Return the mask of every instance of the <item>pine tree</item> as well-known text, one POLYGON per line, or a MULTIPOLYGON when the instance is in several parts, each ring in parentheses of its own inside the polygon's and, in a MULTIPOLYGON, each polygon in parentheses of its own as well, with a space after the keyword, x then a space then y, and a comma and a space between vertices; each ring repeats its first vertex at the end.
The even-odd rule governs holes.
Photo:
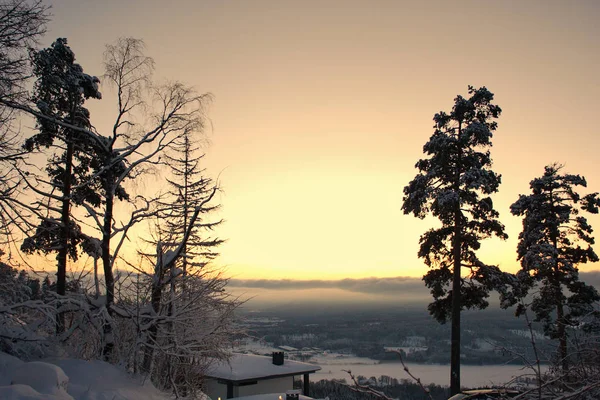
POLYGON ((494 95, 484 87, 478 89, 468 86, 469 97, 456 96, 451 113, 439 112, 434 117, 434 133, 422 149, 428 157, 415 163, 419 173, 404 189, 403 210, 405 214, 411 213, 421 219, 430 213, 439 219, 442 227, 432 228, 421 236, 419 255, 430 269, 423 278, 427 287, 431 290, 434 300, 428 307, 430 313, 440 322, 452 321, 451 356, 451 391, 453 395, 460 391, 460 313, 463 308, 484 308, 488 306, 487 298, 490 290, 503 280, 503 275, 497 267, 485 264, 476 255, 482 240, 493 236, 505 239, 504 226, 500 223, 490 195, 497 192, 502 177, 491 170, 492 161, 489 150, 493 133, 497 127, 496 120, 501 112, 500 107, 492 103, 494 95), (469 272, 465 278, 462 273, 463 268, 469 272))
MULTIPOLYGON (((36 104, 42 116, 37 118, 37 134, 26 140, 25 147, 29 152, 36 148, 49 148, 56 145, 60 149, 57 141, 67 148, 60 153, 52 155, 46 170, 50 178, 51 189, 44 191, 33 185, 29 185, 35 192, 45 197, 49 203, 58 202, 59 206, 49 205, 47 216, 42 219, 33 237, 26 238, 22 246, 22 250, 29 253, 36 252, 50 253, 57 252, 57 294, 65 296, 66 290, 67 257, 76 260, 78 256, 77 248, 85 239, 77 222, 72 218, 71 209, 73 201, 80 204, 85 196, 93 193, 71 190, 86 181, 97 148, 94 134, 90 132, 91 127, 89 111, 84 107, 84 102, 90 98, 100 99, 101 95, 98 89, 99 79, 84 73, 82 67, 75 62, 75 56, 64 38, 59 38, 49 48, 33 53, 33 61, 34 73, 37 78, 34 88, 33 100, 36 104), (58 191, 61 195, 56 195, 53 191, 58 191)), ((64 321, 58 317, 57 329, 60 333, 64 328, 64 321)))
MULTIPOLYGON (((536 320, 543 322, 546 335, 559 341, 558 355, 563 371, 567 371, 569 366, 568 353, 568 336, 567 327, 578 325, 578 318, 594 312, 593 303, 600 300, 600 296, 595 288, 580 281, 577 265, 600 260, 592 247, 594 240, 591 227, 585 217, 580 214, 584 211, 597 215, 600 202, 597 192, 582 196, 574 188, 587 186, 585 178, 579 175, 561 174, 562 165, 554 164, 545 167, 544 175, 530 181, 531 195, 521 195, 511 207, 512 215, 523 216, 523 229, 519 236, 517 252, 522 268, 517 275, 519 279, 519 291, 517 297, 524 298, 536 286, 537 290, 532 295, 531 307, 536 316, 536 320)), ((523 314, 524 310, 521 306, 517 311, 517 315, 523 314)))
POLYGON ((222 223, 221 219, 209 221, 205 217, 218 209, 219 205, 208 204, 206 200, 213 196, 215 185, 213 181, 205 175, 205 170, 200 165, 205 154, 201 154, 199 146, 194 143, 190 131, 186 133, 172 144, 170 153, 165 154, 165 162, 169 168, 173 178, 166 178, 170 188, 167 194, 170 201, 161 203, 161 217, 165 222, 170 243, 180 243, 183 236, 196 207, 201 204, 200 215, 193 227, 189 238, 183 250, 180 265, 183 277, 187 276, 188 272, 193 272, 203 268, 208 262, 218 256, 215 248, 223 242, 222 239, 206 237, 215 227, 222 223))

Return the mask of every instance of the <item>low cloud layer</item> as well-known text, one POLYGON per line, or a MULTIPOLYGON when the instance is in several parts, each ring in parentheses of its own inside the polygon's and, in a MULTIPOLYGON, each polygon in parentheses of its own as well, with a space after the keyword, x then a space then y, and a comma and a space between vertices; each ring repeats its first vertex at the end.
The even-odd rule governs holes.
MULTIPOLYGON (((320 310, 329 309, 333 307, 371 307, 375 305, 379 307, 387 305, 407 307, 416 306, 424 309, 431 300, 431 295, 421 279, 412 277, 390 277, 388 278, 373 278, 330 280, 297 280, 285 279, 279 280, 259 279, 255 280, 231 279, 228 285, 232 291, 248 301, 245 307, 257 309, 266 309, 285 306, 286 310, 298 309, 315 311, 314 305, 318 304, 320 310)), ((580 273, 581 280, 600 289, 600 271, 580 273)), ((489 301, 493 307, 497 307, 498 294, 491 294, 489 301)))
POLYGON ((383 294, 387 295, 396 294, 421 294, 426 290, 420 278, 404 277, 392 277, 388 278, 373 278, 353 279, 331 280, 292 280, 288 279, 276 280, 258 279, 260 280, 250 280, 232 279, 228 282, 230 287, 238 287, 258 289, 277 290, 296 290, 319 289, 340 289, 348 291, 369 294, 383 294))
MULTIPOLYGON (((339 289, 347 291, 367 294, 396 295, 421 295, 428 292, 421 278, 405 277, 373 278, 330 280, 298 280, 284 279, 278 280, 260 279, 254 280, 232 279, 228 282, 230 287, 241 288, 275 290, 297 290, 320 289, 339 289)), ((580 272, 580 279, 588 284, 592 285, 600 290, 600 271, 592 272, 580 272)))

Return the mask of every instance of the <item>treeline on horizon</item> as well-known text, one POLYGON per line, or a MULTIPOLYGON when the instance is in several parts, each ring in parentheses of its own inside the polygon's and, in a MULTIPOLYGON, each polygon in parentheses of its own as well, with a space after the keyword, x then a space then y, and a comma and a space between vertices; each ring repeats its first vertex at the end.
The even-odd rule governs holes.
MULTIPOLYGON (((418 384, 405 379, 400 380, 386 376, 368 378, 360 375, 356 377, 357 382, 362 385, 368 385, 383 393, 385 395, 395 399, 418 400, 428 399, 433 400, 448 400, 450 391, 449 388, 434 384, 425 385, 428 395, 424 392, 422 387, 418 384)), ((331 400, 349 400, 376 399, 381 397, 358 390, 345 379, 343 380, 322 380, 315 382, 310 382, 310 395, 314 398, 323 398, 327 397, 331 400)))

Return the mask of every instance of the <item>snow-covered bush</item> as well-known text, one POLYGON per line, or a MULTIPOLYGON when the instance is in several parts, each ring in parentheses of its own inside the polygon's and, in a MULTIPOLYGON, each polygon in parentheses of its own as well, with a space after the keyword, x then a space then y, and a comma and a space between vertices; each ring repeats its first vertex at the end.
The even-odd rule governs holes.
POLYGON ((161 389, 174 391, 178 395, 189 395, 201 388, 203 372, 213 359, 226 359, 229 355, 229 349, 236 331, 233 323, 235 310, 239 303, 236 299, 231 298, 224 290, 227 281, 217 275, 211 276, 188 275, 184 278, 180 276, 175 278, 180 286, 185 286, 186 291, 170 292, 170 280, 159 279, 153 274, 131 274, 125 278, 120 280, 115 292, 119 295, 115 305, 114 329, 115 341, 114 357, 124 362, 130 371, 149 375, 154 385, 161 389), (159 298, 152 302, 153 289, 155 295, 160 292, 159 298))
POLYGON ((51 304, 41 300, 42 290, 37 279, 33 279, 24 271, 19 271, 4 262, 0 262, 0 351, 6 352, 26 358, 43 355, 48 347, 47 339, 49 338, 48 329, 52 322, 54 315, 51 304))

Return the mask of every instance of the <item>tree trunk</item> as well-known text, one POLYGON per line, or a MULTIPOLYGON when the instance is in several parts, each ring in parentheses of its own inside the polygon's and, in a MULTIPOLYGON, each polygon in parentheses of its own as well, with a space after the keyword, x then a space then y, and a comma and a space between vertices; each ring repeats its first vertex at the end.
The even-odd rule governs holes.
POLYGON ((452 289, 452 304, 451 349, 451 376, 450 380, 451 386, 451 396, 460 392, 460 369, 461 321, 461 298, 460 294, 461 284, 460 234, 460 228, 457 224, 455 227, 453 249, 454 265, 452 289))
POLYGON ((557 331, 559 338, 559 356, 563 372, 564 373, 568 373, 569 364, 568 359, 567 338, 566 329, 564 321, 564 312, 562 302, 558 302, 556 310, 557 310, 557 331))
MULTIPOLYGON (((460 198, 459 194, 460 186, 460 173, 461 155, 460 143, 457 143, 458 149, 456 172, 456 176, 454 184, 454 191, 458 194, 459 198, 455 207, 454 216, 453 259, 452 303, 451 338, 451 374, 450 378, 451 396, 460 392, 460 357, 461 335, 461 238, 461 221, 460 198)), ((461 125, 459 122, 458 133, 458 141, 460 141, 461 125)))
MULTIPOLYGON (((114 192, 113 187, 109 185, 106 191, 106 203, 103 228, 102 233, 102 242, 101 246, 102 252, 102 258, 105 281, 106 289, 106 308, 110 319, 112 316, 112 306, 114 302, 114 280, 111 262, 110 247, 110 243, 112 232, 112 223, 114 199, 114 192)), ((104 324, 103 331, 105 343, 103 351, 104 360, 108 360, 114 348, 114 339, 112 333, 112 329, 111 320, 104 324)), ((113 179, 110 175, 106 180, 113 179)))
POLYGON ((450 380, 451 386, 451 396, 460 392, 460 349, 461 335, 460 328, 461 324, 460 320, 461 314, 461 300, 460 296, 461 282, 460 237, 460 227, 455 225, 453 249, 454 267, 453 273, 452 292, 451 349, 451 376, 450 380))
POLYGON ((146 344, 142 366, 142 371, 145 373, 150 373, 154 354, 154 348, 158 330, 158 318, 160 311, 163 283, 164 272, 162 247, 159 243, 157 254, 157 264, 154 276, 152 280, 151 297, 151 305, 153 313, 150 318, 154 319, 150 324, 148 331, 148 337, 146 341, 147 345, 146 344))
MULTIPOLYGON (((190 172, 189 169, 189 159, 190 145, 188 136, 186 135, 184 139, 185 141, 185 149, 184 178, 184 185, 183 208, 183 215, 184 219, 183 222, 184 234, 187 227, 187 223, 189 206, 189 197, 188 193, 189 185, 189 181, 188 181, 190 172)), ((187 275, 187 243, 183 249, 184 256, 182 262, 183 280, 184 282, 187 275)), ((185 287, 183 289, 185 292, 185 287)))
MULTIPOLYGON (((557 333, 559 341, 559 361, 563 371, 563 373, 567 374, 569 364, 568 359, 567 336, 564 317, 564 312, 562 294, 562 290, 560 280, 561 272, 560 272, 558 256, 558 232, 553 232, 552 237, 552 243, 556 253, 553 265, 553 282, 555 292, 557 319, 557 333)), ((552 216, 556 214, 554 204, 554 191, 550 189, 551 209, 552 216)))
MULTIPOLYGON (((152 309, 154 314, 150 316, 156 320, 152 321, 148 330, 148 336, 146 348, 142 365, 142 370, 149 374, 152 364, 154 352, 154 347, 158 331, 158 320, 161 304, 163 286, 163 282, 165 271, 171 271, 175 266, 175 262, 181 254, 189 239, 191 232, 200 212, 200 207, 197 207, 194 212, 189 221, 189 226, 185 228, 185 233, 181 243, 177 250, 171 256, 169 263, 164 264, 162 244, 157 244, 157 262, 154 276, 152 281, 151 302, 152 309)), ((206 201, 210 201, 216 190, 215 189, 206 201)))
MULTIPOLYGON (((66 292, 66 272, 68 252, 70 240, 70 207, 71 185, 71 180, 74 146, 71 140, 68 140, 67 147, 65 165, 65 175, 63 181, 62 195, 61 226, 60 247, 57 256, 57 278, 56 291, 59 296, 65 296, 66 292)), ((64 313, 57 313, 56 320, 56 333, 62 333, 65 329, 65 318, 64 313)), ((57 307, 60 308, 60 301, 57 307)))

